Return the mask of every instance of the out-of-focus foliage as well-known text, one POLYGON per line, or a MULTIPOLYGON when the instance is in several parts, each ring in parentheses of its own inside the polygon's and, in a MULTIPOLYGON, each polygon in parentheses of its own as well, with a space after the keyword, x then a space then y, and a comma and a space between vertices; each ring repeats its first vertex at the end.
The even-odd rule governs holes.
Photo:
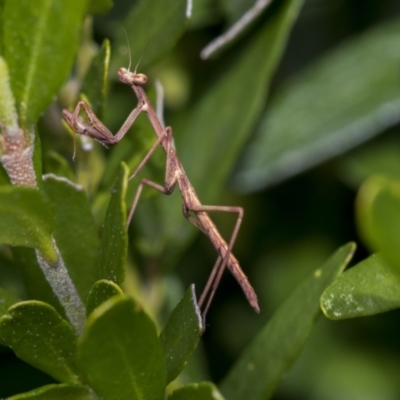
MULTIPOLYGON (((0 44, 2 69, 0 103, 0 399, 118 399, 122 398, 183 399, 330 399, 399 399, 400 351, 396 310, 400 306, 399 241, 400 211, 399 64, 399 31, 400 5, 394 0, 275 0, 206 62, 199 59, 201 49, 254 8, 255 0, 200 0, 196 1, 126 0, 41 0, 36 2, 3 0, 0 6, 0 44), (159 80, 164 89, 163 117, 167 126, 172 126, 178 155, 203 204, 242 206, 246 213, 233 251, 260 298, 261 315, 252 312, 235 280, 225 272, 203 327, 196 300, 218 256, 211 245, 183 216, 179 192, 167 197, 145 186, 131 225, 126 228, 126 214, 142 177, 162 184, 165 172, 165 154, 158 148, 136 179, 128 180, 129 172, 136 168, 156 138, 145 116, 140 116, 121 142, 110 150, 83 137, 75 137, 60 123, 62 107, 72 111, 80 98, 88 101, 102 122, 115 134, 137 103, 134 92, 117 81, 120 66, 149 75, 145 89, 154 105, 160 98, 159 80), (12 187, 3 162, 8 150, 3 139, 11 127, 36 136, 32 163, 38 187, 12 187), (50 267, 65 266, 88 317, 83 333, 78 336, 66 318, 69 314, 42 273, 39 254, 44 255, 50 267), (342 273, 348 262, 356 265, 342 273), (353 261, 354 244, 359 245, 353 261)), ((235 217, 225 213, 209 213, 226 239, 231 235, 235 217)))

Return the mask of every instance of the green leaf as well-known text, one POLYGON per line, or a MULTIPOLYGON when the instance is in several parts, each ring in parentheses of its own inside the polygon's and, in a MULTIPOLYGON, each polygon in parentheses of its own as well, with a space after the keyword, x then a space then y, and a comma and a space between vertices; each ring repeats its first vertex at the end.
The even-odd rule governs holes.
POLYGON ((16 99, 18 112, 21 126, 25 128, 36 122, 40 115, 53 99, 61 85, 67 77, 71 67, 78 43, 80 28, 87 6, 87 0, 39 0, 32 2, 28 0, 13 1, 7 0, 5 4, 3 15, 4 21, 8 21, 4 25, 4 54, 9 67, 13 92, 16 99))
POLYGON ((122 163, 119 169, 114 186, 111 191, 111 198, 107 209, 101 241, 98 265, 99 274, 101 279, 107 279, 119 284, 123 283, 125 276, 125 266, 127 251, 127 243, 128 241, 126 223, 126 208, 125 201, 128 173, 128 168, 125 163, 122 163))
POLYGON ((390 266, 395 267, 398 273, 400 273, 400 181, 394 180, 393 181, 378 177, 371 177, 361 188, 358 195, 356 205, 358 227, 361 235, 374 252, 380 252, 382 257, 388 262, 390 266))
POLYGON ((51 175, 44 176, 44 189, 53 206, 55 213, 55 225, 54 236, 68 272, 82 299, 86 298, 97 276, 96 264, 98 255, 99 240, 96 227, 86 195, 81 187, 64 178, 51 175))
POLYGON ((355 188, 358 189, 361 184, 372 175, 381 175, 390 179, 395 179, 400 180, 400 144, 396 137, 390 137, 386 138, 382 138, 378 141, 373 141, 354 150, 339 159, 337 169, 341 179, 355 188))
POLYGON ((325 264, 299 285, 296 289, 275 313, 263 329, 248 347, 220 385, 221 391, 228 400, 243 400, 247 399, 258 400, 270 398, 283 374, 288 370, 297 357, 317 318, 320 314, 319 299, 324 290, 344 269, 352 257, 356 244, 350 243, 338 249, 328 260, 325 264))
POLYGON ((182 299, 174 309, 165 327, 159 336, 164 350, 167 370, 167 384, 175 379, 184 368, 193 352, 196 348, 203 329, 201 315, 200 311, 198 307, 194 287, 194 285, 191 285, 182 299))
POLYGON ((109 400, 134 399, 164 399, 165 377, 165 364, 163 351, 156 332, 155 326, 148 316, 133 299, 114 296, 91 314, 88 319, 86 329, 82 337, 79 348, 80 363, 92 387, 99 397, 109 400))
POLYGON ((89 10, 88 12, 92 14, 104 14, 108 12, 113 6, 113 0, 90 0, 89 3, 89 10))
POLYGON ((248 42, 241 54, 236 57, 229 70, 224 72, 218 81, 206 94, 193 111, 190 120, 190 125, 182 140, 178 142, 177 146, 183 166, 197 191, 207 200, 216 198, 224 181, 230 172, 237 158, 238 154, 252 131, 253 126, 259 115, 259 111, 268 91, 270 81, 280 60, 290 32, 303 2, 299 0, 285 0, 272 16, 263 25, 252 40, 248 42), (207 121, 207 129, 204 129, 204 121, 207 121), (192 162, 194 153, 196 157, 196 162, 192 162), (257 65, 256 74, 253 68, 257 65), (212 180, 206 179, 212 175, 212 180), (223 157, 220 156, 223 148, 223 157))
POLYGON ((168 400, 224 400, 223 396, 219 392, 217 388, 213 383, 209 382, 202 382, 198 383, 188 384, 174 391, 168 398, 168 400))
MULTIPOLYGON (((185 14, 186 8, 186 0, 153 0, 151 1, 143 1, 137 2, 125 19, 123 25, 128 37, 132 61, 135 65, 143 55, 140 64, 141 70, 146 70, 150 64, 162 55, 168 52, 175 44, 184 31, 187 19, 185 14)), ((126 38, 124 32, 120 31, 117 36, 116 48, 121 50, 113 55, 112 66, 112 79, 116 75, 116 71, 123 66, 127 67, 129 61, 126 49, 126 38)))
POLYGON ((10 179, 2 164, 0 162, 0 186, 7 186, 11 185, 10 179))
POLYGON ((107 95, 107 84, 110 55, 110 43, 108 39, 105 39, 102 44, 101 48, 97 55, 93 59, 90 68, 85 77, 81 91, 87 98, 94 112, 101 121, 103 119, 105 106, 107 95))
MULTIPOLYGON (((247 140, 258 117, 261 106, 266 96, 272 76, 281 57, 291 29, 303 2, 302 0, 285 0, 259 29, 253 39, 246 44, 230 66, 207 92, 193 110, 188 120, 190 124, 184 135, 178 135, 176 140, 178 154, 190 180, 204 204, 212 204, 221 192, 227 177, 231 171, 244 144, 247 140)), ((174 206, 172 198, 161 199, 166 232, 175 242, 178 236, 187 241, 190 236, 186 233, 192 228, 185 220, 180 225, 175 223, 181 213, 181 208, 176 203, 180 200, 176 197, 174 206)))
POLYGON ((118 285, 111 281, 105 280, 101 280, 96 282, 95 282, 89 294, 87 301, 87 305, 86 309, 87 311, 87 315, 89 315, 103 303, 107 300, 114 296, 119 294, 122 295, 123 293, 121 289, 118 285))
MULTIPOLYGON (((3 55, 4 51, 4 23, 2 23, 0 27, 0 55, 3 55)), ((4 12, 4 1, 6 0, 1 0, 0 3, 0 21, 4 21, 4 16, 3 18, 4 12)))
POLYGON ((7 313, 8 308, 12 306, 14 304, 19 302, 21 300, 17 298, 17 297, 3 289, 4 288, 0 288, 0 317, 7 313))
POLYGON ((249 191, 259 189, 301 172, 324 161, 344 152, 399 122, 400 90, 398 83, 398 67, 400 60, 400 49, 398 45, 400 38, 400 26, 397 18, 342 45, 319 60, 287 83, 273 100, 258 130, 257 136, 246 153, 243 165, 234 182, 238 188, 249 191))
POLYGON ((0 243, 15 246, 19 246, 32 247, 39 250, 46 256, 49 261, 53 261, 57 260, 57 255, 55 251, 51 235, 54 228, 54 218, 51 203, 45 199, 41 192, 37 189, 21 187, 0 187, 0 243))
POLYGON ((17 117, 16 113, 15 102, 14 96, 11 89, 9 72, 7 63, 3 57, 0 57, 0 86, 1 90, 0 101, 0 121, 2 125, 2 132, 5 127, 14 127, 18 125, 17 117))
POLYGON ((89 388, 84 386, 67 384, 50 384, 31 391, 13 396, 8 398, 7 400, 22 400, 26 399, 33 400, 95 400, 95 398, 92 394, 89 388))
POLYGON ((28 301, 15 304, 9 309, 7 314, 0 319, 0 342, 5 345, 13 349, 17 356, 26 362, 62 382, 73 383, 78 383, 78 376, 76 364, 76 335, 71 325, 60 316, 53 307, 45 303, 37 301, 28 301))
POLYGON ((395 309, 400 307, 400 276, 394 272, 392 268, 386 265, 384 261, 377 255, 372 255, 347 271, 341 275, 326 289, 321 297, 321 307, 325 315, 331 319, 342 319, 372 315, 395 309))
POLYGON ((46 153, 46 158, 44 162, 45 163, 45 167, 46 172, 57 176, 64 177, 71 181, 75 180, 75 175, 70 165, 66 159, 58 153, 51 150, 46 153))

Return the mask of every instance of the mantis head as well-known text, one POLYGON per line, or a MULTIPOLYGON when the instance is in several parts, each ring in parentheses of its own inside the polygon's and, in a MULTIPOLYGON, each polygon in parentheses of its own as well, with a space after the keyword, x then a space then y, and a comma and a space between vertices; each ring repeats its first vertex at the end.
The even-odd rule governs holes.
POLYGON ((133 85, 144 85, 147 81, 147 76, 144 74, 140 73, 132 72, 125 68, 119 68, 118 73, 120 81, 125 84, 132 86, 133 85))

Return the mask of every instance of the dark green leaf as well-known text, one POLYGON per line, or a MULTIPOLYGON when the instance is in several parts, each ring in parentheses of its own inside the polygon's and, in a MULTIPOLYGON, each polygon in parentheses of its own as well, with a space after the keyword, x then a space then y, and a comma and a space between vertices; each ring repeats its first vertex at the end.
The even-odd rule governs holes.
POLYGON ((119 294, 122 295, 123 293, 121 289, 118 285, 111 281, 105 280, 102 280, 95 282, 89 294, 87 301, 87 305, 86 309, 87 311, 87 315, 89 315, 103 303, 115 295, 119 294))
MULTIPOLYGON (((184 31, 186 23, 186 18, 185 14, 186 6, 186 0, 154 0, 150 1, 138 1, 124 21, 123 25, 127 33, 131 50, 131 56, 135 65, 143 55, 140 65, 141 70, 146 70, 151 63, 172 48, 184 31)), ((111 72, 113 79, 119 67, 128 67, 128 54, 126 50, 126 39, 125 34, 121 31, 118 35, 116 48, 118 51, 113 56, 111 72)))
POLYGON ((244 400, 248 399, 257 400, 270 398, 283 374, 288 370, 297 357, 317 318, 320 314, 319 299, 324 290, 344 269, 352 257, 356 246, 351 243, 338 249, 321 268, 317 269, 310 277, 303 281, 276 312, 256 338, 246 349, 220 386, 222 392, 228 400, 244 400))
POLYGON ((200 383, 188 384, 174 391, 168 398, 168 400, 224 400, 224 399, 214 384, 210 382, 202 382, 200 383))
POLYGON ((46 200, 40 191, 36 189, 20 187, 0 187, 0 243, 15 246, 21 246, 32 247, 40 250, 49 260, 54 261, 58 258, 55 251, 51 235, 54 227, 54 220, 52 207, 50 202, 46 200))
POLYGON ((110 54, 110 43, 108 39, 104 40, 100 50, 93 60, 90 68, 83 83, 81 91, 87 98, 94 112, 101 121, 104 115, 104 111, 107 95, 107 84, 110 54))
POLYGON ((183 369, 196 348, 203 329, 201 315, 200 311, 198 307, 194 289, 194 285, 191 285, 180 302, 173 311, 169 319, 167 324, 160 335, 161 343, 164 349, 167 371, 167 384, 175 379, 183 369))
POLYGON ((220 5, 213 0, 197 0, 195 5, 192 11, 192 15, 189 21, 189 30, 197 29, 212 25, 220 20, 221 16, 220 9, 220 5))
POLYGON ((98 259, 99 277, 102 279, 107 279, 119 284, 123 283, 125 276, 125 266, 127 251, 127 240, 128 242, 126 223, 126 211, 125 198, 128 174, 128 169, 125 163, 121 163, 114 186, 111 191, 111 197, 107 211, 101 240, 99 260, 98 259))
POLYGON ((379 133, 398 122, 400 117, 397 111, 400 106, 400 88, 398 84, 398 67, 400 60, 400 49, 398 45, 400 38, 399 20, 395 20, 374 29, 342 45, 320 60, 286 84, 274 99, 258 131, 258 135, 245 155, 244 164, 235 181, 237 187, 243 190, 256 190, 303 171, 328 159, 340 154, 379 133))
MULTIPOLYGON (((288 36, 302 4, 302 0, 285 0, 272 16, 260 29, 255 36, 242 50, 230 67, 207 92, 194 109, 189 119, 190 123, 185 133, 177 137, 177 151, 188 176, 204 204, 212 204, 218 196, 225 181, 237 159, 239 153, 252 131, 253 126, 259 115, 260 108, 266 96, 270 81, 283 52, 288 36)), ((191 236, 186 233, 192 228, 184 220, 180 226, 174 223, 182 212, 176 196, 175 204, 172 198, 161 199, 166 231, 176 244, 176 237, 186 240, 191 236)))
POLYGON ((259 115, 260 108, 268 92, 269 83, 281 58, 288 36, 302 4, 302 0, 285 0, 271 17, 237 57, 231 67, 206 94, 193 111, 187 131, 177 146, 182 163, 190 179, 204 200, 214 199, 236 160, 239 153, 250 134, 254 124, 259 115), (194 153, 196 157, 196 162, 192 162, 194 153), (203 127, 207 120, 207 130, 203 127), (253 65, 257 65, 256 74, 253 65), (223 148, 223 157, 220 156, 223 148))
POLYGON ((59 88, 68 76, 77 47, 81 23, 87 8, 87 0, 38 0, 34 2, 27 0, 6 1, 3 16, 5 22, 4 27, 4 54, 9 66, 12 86, 16 101, 21 125, 25 128, 36 122, 40 115, 53 99, 59 88))
POLYGON ((377 314, 400 307, 400 276, 377 255, 372 255, 347 271, 341 275, 326 289, 321 297, 321 307, 327 317, 331 319, 343 319, 377 314))
POLYGON ((99 397, 109 400, 134 399, 147 399, 160 400, 164 399, 165 377, 165 363, 162 348, 154 324, 141 308, 133 299, 115 296, 102 305, 89 316, 86 328, 80 343, 80 363, 91 385, 99 397))
POLYGON ((96 14, 104 14, 108 12, 113 6, 113 0, 90 0, 89 3, 89 13, 96 14))
POLYGON ((74 400, 95 400, 96 398, 92 394, 89 388, 82 386, 67 384, 53 384, 38 388, 26 393, 24 393, 10 397, 7 400, 74 400))
POLYGON ((0 319, 0 342, 5 345, 13 349, 17 356, 26 362, 45 372, 61 382, 74 383, 78 383, 78 376, 76 364, 76 335, 71 325, 60 316, 53 307, 45 303, 37 301, 27 301, 16 304, 9 309, 7 314, 0 319))
POLYGON ((392 179, 400 180, 400 143, 397 137, 390 137, 386 140, 374 141, 352 151, 348 155, 342 156, 338 163, 338 171, 341 179, 355 188, 358 189, 361 184, 372 175, 380 175, 392 179))
POLYGON ((382 257, 388 262, 390 266, 395 267, 398 273, 400 273, 400 181, 394 180, 393 181, 378 177, 374 177, 366 181, 361 188, 358 195, 356 206, 358 227, 362 236, 373 251, 380 252, 382 257))
POLYGON ((12 306, 14 304, 19 302, 21 300, 17 298, 17 297, 3 289, 4 288, 0 288, 0 317, 7 313, 8 308, 12 306))
POLYGON ((64 177, 72 181, 75 179, 75 175, 72 170, 70 165, 66 159, 55 151, 50 151, 46 153, 45 168, 46 172, 62 177, 64 177))
POLYGON ((55 213, 55 224, 54 237, 70 276, 76 287, 82 299, 86 298, 97 276, 96 263, 98 254, 99 240, 97 231, 88 201, 82 187, 71 182, 66 179, 52 175, 46 175, 44 182, 44 189, 48 197, 52 202, 55 213))
POLYGON ((0 164, 0 186, 6 186, 11 184, 10 179, 7 173, 1 163, 0 164))

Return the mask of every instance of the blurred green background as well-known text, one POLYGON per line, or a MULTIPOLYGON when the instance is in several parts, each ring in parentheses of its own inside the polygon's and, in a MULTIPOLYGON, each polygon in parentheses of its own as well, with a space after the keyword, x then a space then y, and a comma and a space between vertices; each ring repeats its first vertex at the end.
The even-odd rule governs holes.
MULTIPOLYGON (((355 219, 354 204, 359 186, 369 175, 380 174, 396 179, 400 178, 400 139, 398 123, 400 119, 400 90, 399 35, 389 34, 400 22, 400 2, 393 0, 306 0, 292 31, 281 62, 275 74, 260 122, 254 129, 225 187, 221 188, 216 204, 243 206, 246 215, 233 251, 260 297, 261 315, 256 315, 248 305, 238 285, 228 273, 223 278, 208 316, 208 326, 195 361, 188 369, 185 380, 198 379, 197 362, 204 363, 210 379, 217 383, 225 374, 243 349, 298 283, 325 260, 337 247, 349 241, 356 241, 358 246, 353 265, 368 256, 369 252, 358 235, 355 219), (307 150, 291 163, 279 158, 279 140, 286 145, 296 133, 306 139, 295 148, 307 150), (391 26, 387 39, 393 39, 384 50, 376 38, 386 26, 391 26), (379 66, 395 65, 386 75, 393 80, 379 80, 379 66), (328 141, 313 139, 312 132, 326 134, 328 141), (295 109, 290 101, 304 102, 305 111, 295 109), (368 52, 370 45, 372 63, 359 62, 368 52), (261 152, 270 155, 270 164, 261 164, 261 152), (349 46, 352 40, 360 40, 360 45, 349 46), (375 45, 383 51, 374 54, 375 45), (270 132, 270 139, 260 139, 270 132), (323 114, 331 109, 329 118, 323 114)), ((331 321, 321 317, 299 358, 278 389, 274 399, 357 400, 388 400, 400 398, 400 385, 396 377, 400 371, 398 329, 399 310, 376 316, 344 321, 331 321)), ((178 152, 185 133, 183 126, 191 106, 213 81, 220 78, 246 45, 246 38, 264 22, 262 18, 227 52, 209 61, 201 61, 199 55, 203 47, 235 21, 254 2, 246 0, 205 0, 194 3, 194 15, 187 31, 174 49, 148 70, 138 69, 163 82, 165 92, 165 121, 175 129, 178 152)), ((161 225, 174 224, 175 215, 181 221, 178 195, 162 202, 174 208, 173 217, 160 221, 153 214, 152 202, 157 194, 149 193, 144 196, 136 218, 130 229, 130 263, 148 285, 150 294, 159 291, 155 302, 173 303, 190 283, 195 282, 200 293, 215 260, 215 252, 205 237, 190 232, 193 238, 175 246, 167 232, 160 237, 161 225)), ((52 149, 71 161, 72 141, 60 124, 60 103, 52 106, 39 123, 46 171, 52 170, 52 149)), ((80 180, 86 182, 99 222, 104 211, 104 201, 90 192, 90 185, 109 189, 113 178, 112 172, 96 167, 107 156, 112 163, 113 153, 125 151, 121 142, 121 150, 96 147, 97 156, 90 159, 78 153, 80 180)), ((111 85, 104 119, 114 133, 135 104, 132 93, 116 81, 116 68, 128 64, 127 52, 123 65, 117 65, 123 56, 112 57, 110 75, 111 85)), ((113 42, 121 33, 124 18, 134 2, 125 0, 114 0, 115 5, 108 14, 93 19, 94 40, 99 44, 107 37, 113 42)), ((9 393, 26 390, 50 380, 12 357, 7 352, 8 362, 0 374, 9 384, 9 393), (10 365, 19 369, 17 374, 10 365)), ((235 220, 226 215, 212 215, 227 238, 235 220)), ((184 159, 184 169, 195 171, 204 167, 197 163, 195 151, 184 159)), ((150 165, 149 172, 163 179, 163 154, 150 165)), ((153 138, 131 139, 139 158, 153 138)), ((143 52, 143 67, 146 68, 146 51, 151 52, 151 39, 143 52)), ((216 153, 224 159, 223 145, 216 153)), ((273 12, 279 0, 268 11, 273 12)))

